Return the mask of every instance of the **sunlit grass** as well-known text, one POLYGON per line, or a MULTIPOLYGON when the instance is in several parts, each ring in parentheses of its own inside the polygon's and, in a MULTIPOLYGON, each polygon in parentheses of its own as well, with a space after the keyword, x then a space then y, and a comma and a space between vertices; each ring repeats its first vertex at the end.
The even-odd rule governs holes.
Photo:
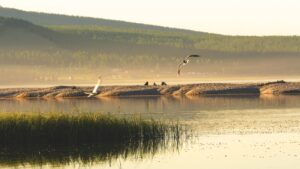
POLYGON ((8 145, 11 144, 21 144, 25 145, 36 144, 65 145, 73 145, 97 143, 119 143, 150 140, 157 139, 164 139, 169 136, 178 137, 179 126, 152 120, 146 120, 136 117, 124 118, 101 114, 91 113, 83 113, 75 115, 51 113, 41 114, 27 114, 23 113, 3 114, 0 115, 0 144, 8 145))
POLYGON ((97 113, 64 114, 53 113, 0 113, 0 166, 39 165, 49 164, 52 165, 65 165, 74 162, 80 162, 85 164, 89 164, 93 162, 108 161, 121 157, 126 158, 129 156, 137 156, 139 158, 148 154, 153 155, 158 151, 173 148, 177 149, 184 131, 182 127, 177 123, 164 122, 150 119, 144 119, 135 116, 129 117, 118 117, 110 115, 97 113))

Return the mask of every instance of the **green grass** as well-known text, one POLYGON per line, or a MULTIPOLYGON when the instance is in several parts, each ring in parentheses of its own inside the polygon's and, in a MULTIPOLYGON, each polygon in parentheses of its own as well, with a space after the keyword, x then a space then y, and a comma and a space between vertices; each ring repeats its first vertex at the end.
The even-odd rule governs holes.
POLYGON ((129 118, 120 118, 107 115, 92 113, 88 113, 75 115, 61 114, 10 114, 0 115, 0 144, 6 145, 11 144, 21 144, 25 145, 36 144, 59 145, 77 145, 88 144, 111 143, 119 143, 160 139, 164 139, 172 135, 177 135, 179 127, 176 125, 172 125, 152 120, 143 120, 135 117, 129 118))
POLYGON ((183 128, 175 123, 169 123, 151 120, 145 120, 135 117, 116 117, 111 115, 107 115, 92 113, 83 113, 75 115, 51 113, 39 114, 16 113, 12 114, 2 113, 0 117, 0 166, 49 165, 66 165, 76 161, 85 164, 90 164, 96 162, 110 161, 120 157, 125 158, 134 156, 139 158, 148 154, 153 155, 158 151, 177 147, 183 134, 183 128))

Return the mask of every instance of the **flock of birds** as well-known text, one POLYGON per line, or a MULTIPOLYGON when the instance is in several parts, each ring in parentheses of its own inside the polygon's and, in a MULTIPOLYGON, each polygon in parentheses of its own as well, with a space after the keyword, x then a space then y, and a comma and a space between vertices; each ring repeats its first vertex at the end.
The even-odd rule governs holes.
MULTIPOLYGON (((185 57, 179 65, 179 67, 178 65, 177 75, 180 76, 181 71, 183 67, 187 65, 190 61, 190 58, 196 58, 200 57, 200 55, 194 54, 190 55, 189 55, 185 57)), ((97 83, 94 88, 92 92, 90 93, 85 93, 89 96, 86 97, 93 97, 97 95, 98 94, 99 94, 98 90, 102 81, 102 77, 100 76, 99 75, 97 83)), ((149 84, 149 82, 148 81, 143 85, 148 86, 149 84)), ((164 82, 162 82, 161 85, 168 85, 164 82)), ((152 85, 156 86, 157 84, 155 83, 152 85)))

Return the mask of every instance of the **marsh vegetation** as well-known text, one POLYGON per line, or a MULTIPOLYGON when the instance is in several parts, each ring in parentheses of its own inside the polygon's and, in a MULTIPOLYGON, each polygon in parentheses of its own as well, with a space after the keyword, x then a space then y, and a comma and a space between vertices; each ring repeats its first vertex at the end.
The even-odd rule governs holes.
POLYGON ((0 153, 0 165, 11 165, 15 166, 28 164, 33 165, 45 164, 56 165, 65 165, 79 160, 83 164, 89 164, 95 162, 100 162, 111 161, 120 157, 124 158, 131 157, 140 157, 149 155, 153 155, 157 152, 169 148, 175 148, 179 146, 181 137, 185 131, 176 123, 168 123, 156 121, 150 119, 146 120, 136 117, 116 117, 111 115, 107 115, 92 113, 68 114, 46 113, 39 114, 35 113, 1 113, 0 118, 0 153))

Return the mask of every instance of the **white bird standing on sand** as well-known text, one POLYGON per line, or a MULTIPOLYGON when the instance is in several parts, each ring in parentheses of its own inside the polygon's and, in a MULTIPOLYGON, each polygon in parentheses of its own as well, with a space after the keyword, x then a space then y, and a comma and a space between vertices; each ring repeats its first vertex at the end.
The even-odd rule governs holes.
POLYGON ((88 97, 92 97, 98 94, 98 89, 100 85, 102 80, 101 76, 99 76, 98 79, 97 83, 94 88, 92 92, 93 93, 85 93, 88 94, 88 97))
POLYGON ((186 56, 182 62, 182 63, 179 64, 177 73, 179 77, 182 68, 184 68, 182 67, 186 65, 190 62, 189 58, 192 57, 200 57, 200 55, 193 54, 191 55, 186 56))

